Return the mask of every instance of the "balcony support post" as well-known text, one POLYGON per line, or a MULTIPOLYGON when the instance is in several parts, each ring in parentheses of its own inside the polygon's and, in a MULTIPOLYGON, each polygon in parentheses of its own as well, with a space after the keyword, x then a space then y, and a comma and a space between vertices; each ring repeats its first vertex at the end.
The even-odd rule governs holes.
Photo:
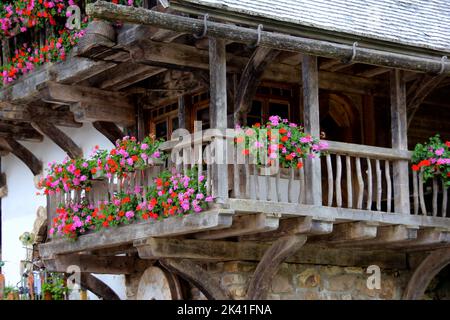
MULTIPOLYGON (((303 99, 304 111, 304 124, 305 132, 313 136, 318 137, 320 133, 319 102, 319 83, 317 57, 304 55, 302 66, 303 99)), ((319 158, 311 159, 305 159, 305 175, 306 197, 306 203, 314 205, 322 205, 321 171, 321 163, 319 158)))
MULTIPOLYGON (((227 108, 226 63, 226 43, 224 39, 210 38, 209 43, 210 84, 210 119, 211 127, 224 136, 227 126, 227 108)), ((214 151, 213 176, 213 192, 217 203, 225 203, 228 198, 228 175, 226 151, 227 144, 225 138, 221 137, 216 137, 214 141, 214 151)))
MULTIPOLYGON (((391 98, 391 126, 392 148, 396 150, 408 150, 407 133, 407 118, 406 95, 406 85, 403 71, 396 69, 391 71, 390 76, 391 98)), ((409 214, 410 210, 408 166, 408 160, 398 160, 393 163, 394 207, 394 211, 398 213, 409 214)))

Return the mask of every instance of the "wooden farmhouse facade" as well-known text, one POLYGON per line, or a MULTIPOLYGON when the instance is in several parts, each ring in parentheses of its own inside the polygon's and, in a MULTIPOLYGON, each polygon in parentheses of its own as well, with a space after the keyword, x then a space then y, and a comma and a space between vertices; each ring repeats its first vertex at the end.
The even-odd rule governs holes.
MULTIPOLYGON (((192 169, 205 176, 207 190, 215 199, 204 212, 150 222, 145 221, 82 235, 75 241, 48 236, 58 203, 75 201, 83 195, 76 191, 48 196, 46 222, 42 224, 34 254, 49 271, 66 272, 69 266, 80 266, 82 286, 109 300, 118 296, 91 274, 124 274, 128 299, 389 299, 421 299, 437 275, 447 274, 450 260, 450 212, 447 186, 436 178, 425 180, 422 172, 410 169, 413 146, 439 133, 444 140, 450 140, 450 113, 449 90, 450 14, 443 1, 387 1, 381 5, 376 1, 278 1, 192 0, 144 1, 137 7, 98 1, 81 8, 91 17, 85 36, 63 62, 45 64, 1 89, 0 128, 2 153, 16 155, 37 177, 43 173, 42 161, 22 144, 23 140, 40 141, 44 135, 65 151, 70 158, 83 157, 83 151, 61 127, 83 130, 82 124, 89 123, 112 142, 129 134, 141 139, 150 134, 165 140, 160 149, 172 155, 161 168, 177 167, 181 172, 192 169), (221 151, 235 139, 225 129, 267 122, 273 114, 303 125, 305 132, 321 139, 329 146, 321 158, 305 158, 300 168, 283 168, 269 175, 247 161, 239 162, 238 152, 226 153, 227 162, 210 163, 200 155, 209 144, 221 151), (367 281, 373 268, 381 269, 381 286, 370 287, 367 281), (178 137, 181 128, 186 135, 178 137)), ((156 168, 148 168, 121 179, 99 179, 92 182, 91 200, 106 200, 124 187, 145 187, 152 183, 156 168)), ((16 41, 3 41, 3 62, 16 41)))

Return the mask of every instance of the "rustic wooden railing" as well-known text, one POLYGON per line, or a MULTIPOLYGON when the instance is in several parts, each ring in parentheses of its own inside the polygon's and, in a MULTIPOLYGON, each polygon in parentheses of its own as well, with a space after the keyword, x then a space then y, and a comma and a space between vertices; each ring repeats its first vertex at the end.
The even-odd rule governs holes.
POLYGON ((424 182, 423 169, 418 172, 412 171, 413 209, 413 215, 429 215, 435 217, 450 217, 450 210, 448 200, 448 188, 439 177, 435 176, 431 180, 424 182))
POLYGON ((393 203, 394 181, 395 177, 392 168, 395 161, 402 161, 410 159, 410 153, 406 151, 400 151, 392 149, 358 145, 329 141, 329 146, 328 153, 323 159, 326 175, 326 180, 323 180, 323 186, 326 196, 326 205, 329 206, 390 212, 394 211, 393 203))
MULTIPOLYGON (((156 176, 165 168, 176 168, 178 172, 186 174, 191 170, 205 183, 207 193, 216 197, 221 186, 228 189, 228 198, 267 201, 279 203, 306 204, 306 190, 308 186, 305 178, 307 165, 299 168, 266 168, 255 165, 250 156, 242 156, 232 137, 225 136, 227 142, 227 174, 221 176, 217 174, 221 167, 213 162, 214 151, 204 150, 215 145, 216 139, 223 139, 212 133, 203 135, 199 132, 166 142, 160 148, 169 155, 165 163, 128 173, 125 177, 100 178, 93 181, 90 193, 81 190, 49 196, 48 205, 49 223, 51 224, 59 203, 78 203, 82 198, 95 206, 101 201, 111 200, 115 193, 123 191, 134 191, 137 185, 143 198, 156 176)), ((328 141, 329 147, 322 159, 322 185, 323 195, 322 206, 394 213, 394 189, 396 176, 392 173, 395 162, 409 160, 411 156, 411 152, 376 147, 328 141)), ((411 214, 418 215, 429 215, 435 217, 449 217, 448 190, 436 178, 424 184, 422 172, 412 172, 411 187, 407 186, 413 206, 411 214), (431 212, 426 209, 431 208, 431 212)), ((306 158, 303 162, 310 161, 306 158)))

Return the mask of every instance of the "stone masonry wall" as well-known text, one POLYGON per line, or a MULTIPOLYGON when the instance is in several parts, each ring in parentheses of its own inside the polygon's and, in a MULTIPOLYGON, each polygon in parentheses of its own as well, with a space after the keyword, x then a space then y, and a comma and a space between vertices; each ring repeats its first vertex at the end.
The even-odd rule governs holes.
MULTIPOLYGON (((319 265, 284 263, 272 282, 269 299, 331 300, 390 299, 400 299, 411 273, 406 270, 381 270, 381 289, 367 289, 367 279, 371 274, 366 273, 366 269, 361 267, 345 267, 326 265, 319 265)), ((223 289, 227 290, 234 299, 245 299, 246 289, 256 267, 256 263, 234 261, 207 265, 212 276, 219 280, 223 289)))

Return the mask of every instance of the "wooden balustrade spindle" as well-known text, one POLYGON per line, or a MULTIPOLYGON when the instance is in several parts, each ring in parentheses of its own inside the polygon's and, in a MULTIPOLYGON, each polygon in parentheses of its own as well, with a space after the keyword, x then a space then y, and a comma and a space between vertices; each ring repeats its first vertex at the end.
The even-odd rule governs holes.
POLYGON ((377 186, 377 192, 376 205, 377 211, 381 211, 381 207, 382 189, 382 177, 381 179, 382 174, 380 166, 380 162, 377 158, 375 161, 376 168, 377 186))
POLYGON ((364 183, 361 170, 361 164, 360 159, 358 156, 355 160, 356 171, 358 183, 358 190, 357 207, 358 209, 362 209, 363 198, 364 188, 364 183))
POLYGON ((250 191, 250 174, 249 157, 247 156, 245 156, 245 198, 249 199, 251 194, 250 191))
POLYGON ((390 173, 390 163, 387 159, 385 162, 385 173, 387 189, 386 194, 387 192, 387 212, 391 212, 392 200, 392 183, 390 173))
POLYGON ((424 184, 423 175, 423 169, 422 167, 419 173, 419 195, 421 211, 423 215, 427 215, 427 211, 425 202, 424 197, 424 192, 423 188, 424 184))
POLYGON ((300 159, 299 161, 302 165, 300 169, 299 170, 299 180, 300 184, 298 202, 299 204, 303 204, 304 203, 305 195, 305 178, 303 160, 300 159))
POLYGON ((443 195, 442 200, 442 206, 441 210, 442 214, 441 215, 442 217, 446 217, 447 208, 448 198, 448 189, 444 181, 442 181, 442 191, 443 195))
POLYGON ((289 168, 289 173, 288 190, 288 202, 291 203, 293 202, 292 193, 293 186, 295 178, 295 172, 293 167, 289 168))
POLYGON ((328 206, 332 206, 333 200, 333 189, 334 185, 333 170, 332 166, 331 155, 330 154, 326 154, 327 173, 328 189, 328 199, 327 204, 328 206))
POLYGON ((435 217, 437 216, 438 208, 438 193, 439 191, 437 178, 435 177, 433 177, 433 194, 432 203, 433 217, 435 217))
POLYGON ((414 215, 418 215, 419 211, 419 206, 418 187, 418 176, 416 171, 414 171, 412 172, 413 180, 413 193, 414 211, 414 215))
POLYGON ((368 157, 367 159, 367 170, 368 186, 367 207, 366 205, 367 210, 371 210, 372 200, 372 194, 373 188, 372 190, 373 185, 372 180, 372 170, 371 161, 368 157))
POLYGON ((353 200, 352 179, 351 158, 350 156, 346 156, 346 169, 347 189, 347 207, 349 208, 353 208, 353 200))
POLYGON ((342 191, 341 187, 342 173, 342 165, 341 156, 338 154, 336 154, 336 182, 335 180, 336 186, 336 203, 337 207, 342 207, 342 191))
POLYGON ((280 174, 281 168, 278 168, 275 180, 276 184, 277 201, 280 202, 282 201, 281 189, 280 180, 280 174))

